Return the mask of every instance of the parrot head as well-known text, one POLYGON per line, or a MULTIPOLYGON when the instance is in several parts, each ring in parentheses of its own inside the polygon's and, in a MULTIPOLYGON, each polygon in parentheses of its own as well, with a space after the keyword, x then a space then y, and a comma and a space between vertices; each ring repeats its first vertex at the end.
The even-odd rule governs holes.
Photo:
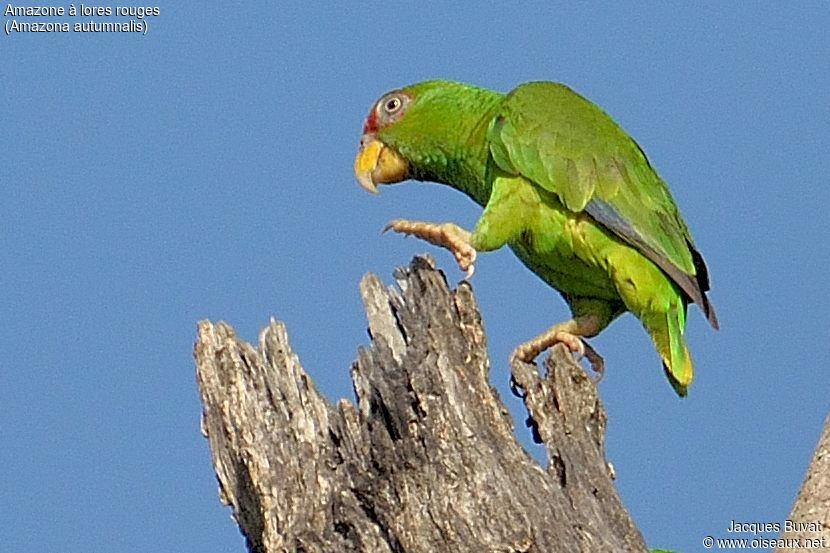
POLYGON ((377 193, 377 184, 389 184, 407 180, 409 172, 409 162, 395 149, 377 137, 381 130, 385 134, 394 133, 394 125, 404 114, 412 101, 411 96, 401 89, 385 94, 375 103, 365 121, 359 150, 354 163, 354 170, 357 181, 363 189, 371 193, 377 193))
POLYGON ((468 154, 460 145, 467 143, 473 126, 480 121, 484 104, 481 95, 497 97, 494 93, 452 81, 433 80, 419 83, 388 92, 380 97, 373 105, 365 121, 359 149, 353 166, 357 182, 368 192, 377 193, 377 185, 397 183, 409 179, 448 182, 447 170, 457 171, 457 166, 465 164, 468 154))

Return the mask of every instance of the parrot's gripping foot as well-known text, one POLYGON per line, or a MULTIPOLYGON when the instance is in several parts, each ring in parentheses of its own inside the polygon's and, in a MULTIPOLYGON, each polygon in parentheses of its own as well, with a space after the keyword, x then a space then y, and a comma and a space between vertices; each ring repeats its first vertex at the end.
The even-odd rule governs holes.
POLYGON ((476 256, 476 251, 470 244, 471 233, 452 223, 439 224, 399 219, 390 222, 384 227, 383 232, 390 230, 394 232, 416 237, 448 250, 454 255, 460 269, 466 273, 466 279, 470 279, 474 273, 476 256))
POLYGON ((587 359, 592 369, 597 375, 597 382, 601 379, 604 373, 604 359, 582 337, 587 336, 592 336, 597 334, 599 330, 599 323, 598 318, 590 316, 580 317, 552 327, 542 334, 518 346, 510 355, 510 362, 519 361, 526 363, 532 363, 539 354, 559 343, 564 344, 572 353, 576 354, 576 360, 587 359))
POLYGON ((539 354, 559 343, 564 344, 572 353, 576 354, 577 360, 585 357, 586 350, 585 344, 580 337, 566 331, 550 329, 552 330, 518 346, 511 354, 511 359, 515 359, 527 363, 532 363, 539 354))

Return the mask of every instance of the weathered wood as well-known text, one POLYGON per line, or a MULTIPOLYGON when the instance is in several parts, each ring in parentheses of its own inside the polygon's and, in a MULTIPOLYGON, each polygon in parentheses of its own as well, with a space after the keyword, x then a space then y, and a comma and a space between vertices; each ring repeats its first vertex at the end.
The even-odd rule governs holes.
POLYGON ((788 520, 793 528, 782 532, 781 539, 788 545, 777 549, 775 553, 790 553, 807 549, 815 551, 830 551, 830 416, 828 416, 804 480, 788 520))
POLYGON ((359 286, 369 320, 372 347, 360 349, 351 370, 357 404, 343 400, 333 406, 317 392, 289 345, 284 325, 273 320, 260 334, 258 349, 238 339, 226 323, 199 322, 195 353, 198 382, 203 402, 203 429, 208 438, 223 503, 230 505, 252 552, 365 552, 644 552, 643 539, 618 499, 603 453, 605 416, 593 383, 561 347, 552 351, 543 378, 531 364, 512 367, 514 381, 524 392, 530 427, 547 450, 548 468, 541 467, 515 440, 511 420, 496 391, 489 385, 485 335, 470 286, 463 282, 453 292, 429 258, 416 258, 409 267, 395 272, 399 290, 384 285, 375 275, 367 275, 359 286))

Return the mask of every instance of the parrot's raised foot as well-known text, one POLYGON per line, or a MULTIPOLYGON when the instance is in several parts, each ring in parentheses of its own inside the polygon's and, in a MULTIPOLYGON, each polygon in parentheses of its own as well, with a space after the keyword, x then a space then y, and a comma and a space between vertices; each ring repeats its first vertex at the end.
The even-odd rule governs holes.
POLYGON ((476 251, 470 244, 471 233, 452 223, 445 223, 441 224, 397 219, 390 222, 384 227, 383 232, 390 230, 394 232, 416 237, 448 250, 454 255, 460 269, 466 273, 466 279, 471 278, 475 270, 476 251))

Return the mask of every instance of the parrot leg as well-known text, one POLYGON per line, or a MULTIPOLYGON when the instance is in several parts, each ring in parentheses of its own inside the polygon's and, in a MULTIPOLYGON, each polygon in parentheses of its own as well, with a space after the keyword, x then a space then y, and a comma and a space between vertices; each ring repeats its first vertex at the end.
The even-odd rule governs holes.
POLYGON ((396 219, 386 225, 382 232, 390 230, 402 234, 414 236, 435 245, 449 250, 454 256, 460 269, 466 273, 466 279, 471 278, 474 272, 474 265, 476 258, 476 251, 470 244, 471 233, 452 223, 438 224, 400 219, 396 219))
POLYGON ((564 343, 572 353, 578 353, 578 358, 587 357, 593 371, 597 373, 598 379, 602 377, 604 370, 604 362, 601 356, 589 345, 582 338, 594 336, 602 329, 600 318, 596 315, 590 314, 577 317, 568 321, 553 326, 538 336, 520 345, 511 353, 510 361, 517 360, 526 363, 531 363, 541 353, 558 343, 564 343))

